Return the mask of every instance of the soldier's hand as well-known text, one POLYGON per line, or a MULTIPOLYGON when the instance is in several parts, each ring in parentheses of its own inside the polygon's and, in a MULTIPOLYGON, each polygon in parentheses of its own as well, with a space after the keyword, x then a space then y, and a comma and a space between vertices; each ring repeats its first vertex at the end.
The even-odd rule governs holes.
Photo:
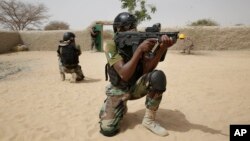
POLYGON ((168 48, 171 47, 174 43, 174 41, 166 35, 162 35, 161 38, 161 42, 160 47, 168 48))
POLYGON ((152 49, 156 43, 157 41, 158 40, 154 38, 150 38, 145 40, 139 45, 138 49, 139 48, 142 52, 149 52, 151 49, 152 51, 152 49))

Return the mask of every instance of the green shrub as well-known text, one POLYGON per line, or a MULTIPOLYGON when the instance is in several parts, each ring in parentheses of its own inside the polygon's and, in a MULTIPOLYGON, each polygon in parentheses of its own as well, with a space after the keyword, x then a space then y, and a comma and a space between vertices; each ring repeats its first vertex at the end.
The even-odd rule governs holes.
POLYGON ((200 19, 202 20, 198 20, 196 21, 191 23, 189 26, 216 26, 220 25, 216 22, 210 19, 200 19))
POLYGON ((67 23, 58 21, 53 21, 51 22, 43 28, 45 29, 43 30, 68 30, 69 29, 69 25, 67 23))

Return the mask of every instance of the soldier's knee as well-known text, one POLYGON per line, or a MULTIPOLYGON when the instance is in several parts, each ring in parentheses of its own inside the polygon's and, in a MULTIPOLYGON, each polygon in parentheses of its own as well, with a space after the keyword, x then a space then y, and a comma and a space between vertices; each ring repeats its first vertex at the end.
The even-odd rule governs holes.
POLYGON ((151 72, 151 74, 149 74, 149 91, 153 92, 162 93, 166 90, 166 86, 167 82, 166 76, 163 71, 159 70, 154 70, 156 71, 151 72))
POLYGON ((115 135, 119 133, 119 124, 115 124, 115 126, 113 123, 115 119, 111 119, 113 120, 104 120, 100 121, 100 133, 104 135, 105 136, 106 136, 110 137, 115 135))

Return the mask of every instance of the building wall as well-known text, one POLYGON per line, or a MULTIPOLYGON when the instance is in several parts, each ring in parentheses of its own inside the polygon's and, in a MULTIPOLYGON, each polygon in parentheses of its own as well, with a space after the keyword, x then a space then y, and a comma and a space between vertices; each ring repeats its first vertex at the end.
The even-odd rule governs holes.
MULTIPOLYGON (((194 49, 199 50, 229 50, 246 49, 250 49, 250 27, 241 26, 237 27, 188 27, 168 28, 162 29, 162 32, 171 31, 178 31, 184 34, 192 39, 194 43, 194 49)), ((0 32, 0 53, 4 53, 10 51, 14 47, 19 44, 24 44, 28 46, 30 50, 37 51, 41 50, 54 51, 57 49, 58 43, 62 38, 64 31, 59 31, 32 31, 10 32, 0 32)), ((91 43, 91 39, 88 30, 76 31, 70 31, 76 34, 76 43, 80 45, 82 50, 90 50, 91 43)), ((179 40, 178 42, 170 49, 176 49, 178 50, 182 48, 179 40)))
POLYGON ((12 47, 16 46, 18 44, 22 44, 22 39, 21 41, 20 34, 17 32, 6 32, 0 31, 0 53, 3 53, 11 51, 12 47))

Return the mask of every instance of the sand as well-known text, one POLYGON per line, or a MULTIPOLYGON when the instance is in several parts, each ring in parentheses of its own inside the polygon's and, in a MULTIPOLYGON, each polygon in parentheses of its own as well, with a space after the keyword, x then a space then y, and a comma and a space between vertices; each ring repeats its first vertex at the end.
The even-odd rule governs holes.
POLYGON ((106 60, 103 53, 85 51, 80 57, 80 64, 87 79, 75 84, 69 82, 70 75, 66 75, 66 81, 61 81, 58 68, 56 52, 52 51, 30 51, 28 52, 23 52, 4 54, 0 54, 0 141, 106 141, 141 141, 145 140, 152 141, 229 141, 229 128, 230 124, 250 124, 250 116, 250 51, 195 51, 190 55, 185 55, 175 51, 168 52, 165 61, 158 65, 158 69, 162 70, 166 73, 168 82, 167 86, 167 90, 164 94, 157 116, 157 120, 168 129, 170 135, 165 137, 160 137, 152 133, 140 125, 145 111, 144 103, 146 98, 128 102, 128 112, 125 116, 122 122, 121 132, 117 135, 111 138, 102 136, 99 132, 98 114, 105 97, 104 89, 109 82, 105 81, 104 68, 106 60))

